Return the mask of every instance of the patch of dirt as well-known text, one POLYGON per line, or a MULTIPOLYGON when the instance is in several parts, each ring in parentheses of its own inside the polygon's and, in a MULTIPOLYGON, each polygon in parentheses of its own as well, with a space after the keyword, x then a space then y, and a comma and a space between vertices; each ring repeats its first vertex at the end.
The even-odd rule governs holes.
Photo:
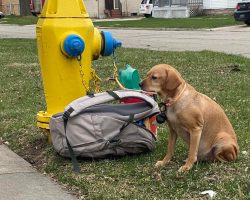
POLYGON ((20 156, 28 162, 33 166, 37 168, 38 170, 42 170, 42 166, 44 166, 47 162, 46 150, 45 150, 47 146, 47 142, 44 138, 40 138, 33 141, 33 142, 26 145, 18 154, 20 156))

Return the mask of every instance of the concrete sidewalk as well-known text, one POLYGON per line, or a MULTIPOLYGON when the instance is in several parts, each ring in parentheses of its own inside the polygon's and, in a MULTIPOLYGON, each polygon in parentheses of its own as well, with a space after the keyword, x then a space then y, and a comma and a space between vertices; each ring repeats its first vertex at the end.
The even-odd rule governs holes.
POLYGON ((48 177, 44 176, 36 171, 32 166, 23 159, 11 151, 9 148, 2 144, 0 144, 0 200, 76 200, 77 198, 69 194, 64 190, 60 186, 54 182, 48 177))

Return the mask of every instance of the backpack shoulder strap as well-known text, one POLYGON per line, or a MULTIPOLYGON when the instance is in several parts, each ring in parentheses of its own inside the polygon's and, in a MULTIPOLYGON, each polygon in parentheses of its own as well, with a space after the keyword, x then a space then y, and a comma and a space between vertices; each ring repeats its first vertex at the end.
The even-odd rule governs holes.
POLYGON ((64 129, 66 141, 69 152, 71 159, 73 167, 73 171, 76 173, 80 173, 80 166, 78 162, 74 152, 71 145, 70 145, 67 135, 67 126, 68 120, 72 112, 74 111, 73 108, 70 107, 69 109, 65 111, 62 117, 62 118, 64 122, 64 129))

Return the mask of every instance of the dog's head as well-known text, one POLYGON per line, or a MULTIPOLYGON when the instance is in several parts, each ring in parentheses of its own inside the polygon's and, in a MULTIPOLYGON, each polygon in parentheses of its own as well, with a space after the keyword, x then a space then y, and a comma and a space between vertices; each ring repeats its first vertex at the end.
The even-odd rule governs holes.
POLYGON ((145 77, 140 84, 142 90, 149 91, 157 92, 160 95, 166 96, 169 92, 173 91, 184 81, 179 73, 179 72, 169 65, 165 64, 161 64, 154 66, 147 74, 146 79, 145 77))

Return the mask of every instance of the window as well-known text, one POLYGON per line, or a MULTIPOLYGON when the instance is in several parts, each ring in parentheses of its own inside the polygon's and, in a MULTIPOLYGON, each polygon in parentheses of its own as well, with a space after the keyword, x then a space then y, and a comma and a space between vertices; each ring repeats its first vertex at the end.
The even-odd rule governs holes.
POLYGON ((114 9, 119 9, 119 0, 114 0, 114 9))

